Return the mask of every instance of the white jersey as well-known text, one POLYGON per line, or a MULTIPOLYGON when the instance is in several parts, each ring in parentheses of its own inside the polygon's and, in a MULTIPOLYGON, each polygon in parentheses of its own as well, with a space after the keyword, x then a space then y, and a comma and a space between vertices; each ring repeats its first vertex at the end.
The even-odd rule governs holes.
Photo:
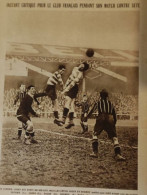
POLYGON ((64 87, 64 91, 66 92, 69 91, 76 83, 78 85, 81 79, 82 81, 83 77, 83 72, 80 71, 78 67, 74 67, 71 74, 67 80, 64 87))
POLYGON ((55 85, 59 83, 59 84, 63 85, 63 81, 61 75, 57 70, 56 72, 52 73, 52 74, 49 78, 47 82, 47 85, 55 85))

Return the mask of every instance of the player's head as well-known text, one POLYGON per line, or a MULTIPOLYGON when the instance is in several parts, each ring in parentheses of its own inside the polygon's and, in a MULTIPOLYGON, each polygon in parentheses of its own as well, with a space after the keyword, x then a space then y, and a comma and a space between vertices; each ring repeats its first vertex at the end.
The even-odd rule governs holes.
POLYGON ((65 69, 65 65, 62 65, 62 64, 58 66, 58 69, 61 74, 63 74, 66 68, 65 69))
POLYGON ((83 72, 89 69, 89 64, 85 62, 81 63, 79 66, 79 70, 83 72))
POLYGON ((108 93, 106 89, 102 89, 100 93, 100 97, 103 99, 106 99, 108 97, 108 93))
POLYGON ((23 92, 26 90, 26 85, 25 84, 21 84, 20 87, 20 91, 23 92))
POLYGON ((36 91, 36 90, 34 85, 30 85, 29 87, 28 85, 28 92, 32 95, 34 95, 36 91))
POLYGON ((87 96, 85 95, 83 95, 83 102, 86 102, 87 100, 87 96))

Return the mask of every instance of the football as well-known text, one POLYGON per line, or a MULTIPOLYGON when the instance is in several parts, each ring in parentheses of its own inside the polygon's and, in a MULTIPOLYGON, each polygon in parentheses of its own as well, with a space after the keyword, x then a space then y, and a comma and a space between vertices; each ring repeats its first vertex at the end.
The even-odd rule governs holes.
POLYGON ((94 50, 90 48, 88 50, 87 48, 86 55, 88 57, 93 57, 94 53, 94 50))

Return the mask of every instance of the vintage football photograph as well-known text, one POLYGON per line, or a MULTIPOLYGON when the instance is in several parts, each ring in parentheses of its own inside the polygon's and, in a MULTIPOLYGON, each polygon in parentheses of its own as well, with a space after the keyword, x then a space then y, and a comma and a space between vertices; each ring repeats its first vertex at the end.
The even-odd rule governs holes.
POLYGON ((138 115, 139 71, 139 42, 138 38, 139 30, 139 11, 47 11, 35 10, 19 11, 15 10, 9 10, 7 18, 7 28, 6 35, 7 39, 5 61, 5 71, 3 101, 3 116, 0 173, 0 185, 7 185, 34 186, 48 186, 71 187, 131 190, 138 190, 138 115))

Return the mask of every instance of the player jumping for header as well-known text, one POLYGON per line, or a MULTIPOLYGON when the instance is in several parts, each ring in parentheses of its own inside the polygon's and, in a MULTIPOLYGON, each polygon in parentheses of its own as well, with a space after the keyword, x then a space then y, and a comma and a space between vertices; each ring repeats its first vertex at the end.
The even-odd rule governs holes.
POLYGON ((54 123, 58 125, 60 125, 59 118, 58 108, 58 104, 56 90, 56 85, 59 84, 60 84, 60 85, 63 89, 64 84, 62 79, 62 75, 64 72, 66 68, 65 69, 65 65, 59 65, 58 70, 53 73, 52 74, 48 79, 47 84, 47 86, 45 90, 45 93, 42 94, 42 96, 49 96, 47 97, 51 98, 53 107, 54 107, 54 116, 55 118, 54 123))
POLYGON ((88 64, 85 62, 82 63, 76 67, 74 67, 71 74, 67 80, 65 84, 64 89, 62 93, 65 94, 65 103, 63 111, 63 115, 61 123, 62 125, 65 124, 66 119, 69 112, 69 123, 66 128, 70 128, 70 127, 74 126, 73 120, 74 114, 75 99, 78 93, 79 88, 79 84, 80 82, 83 78, 83 72, 89 69, 89 64, 88 64), (70 113, 69 111, 70 109, 70 113))

